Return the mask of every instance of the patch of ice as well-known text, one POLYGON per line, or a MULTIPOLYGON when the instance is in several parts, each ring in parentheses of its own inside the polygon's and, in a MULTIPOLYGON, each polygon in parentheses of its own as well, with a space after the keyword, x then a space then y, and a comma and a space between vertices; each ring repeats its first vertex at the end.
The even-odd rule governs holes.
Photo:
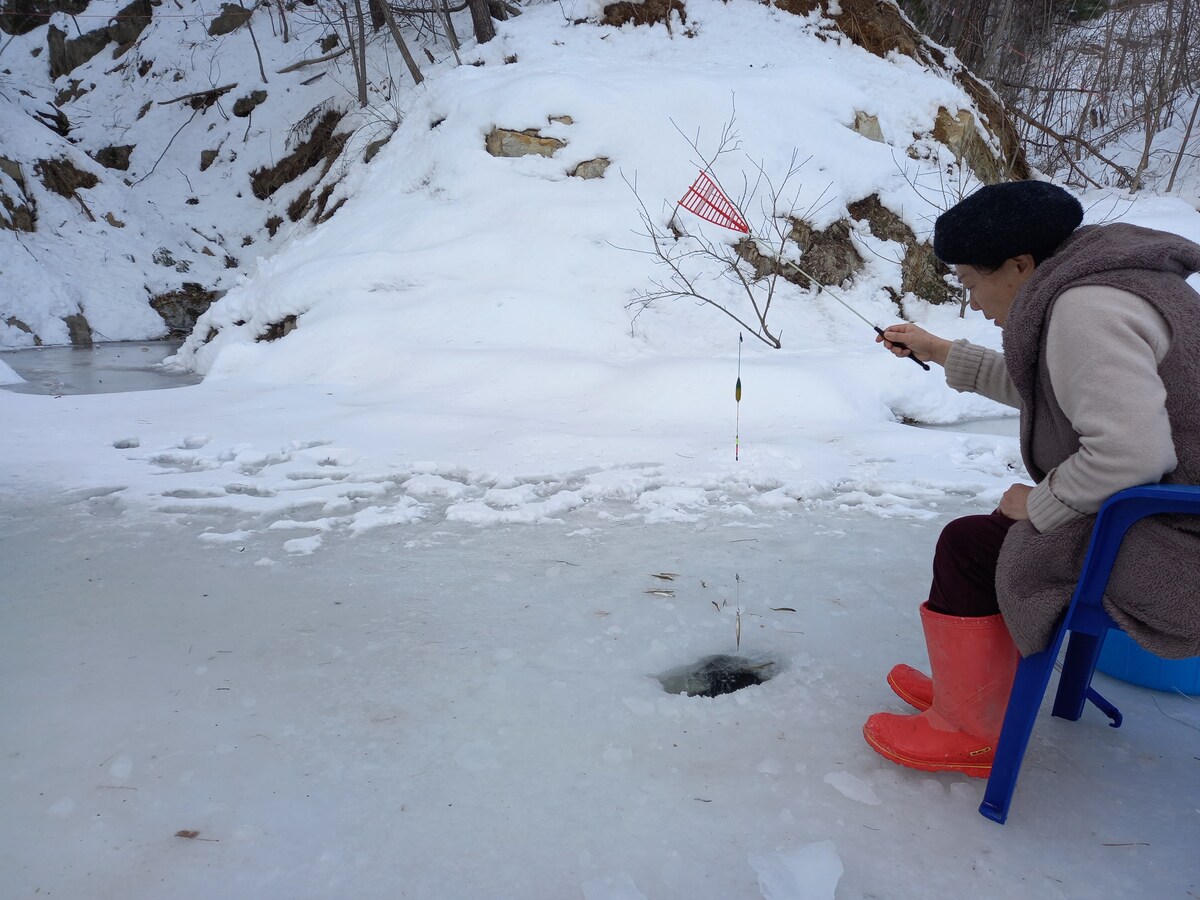
POLYGON ((372 529, 394 525, 412 524, 425 516, 425 507, 408 497, 401 497, 395 507, 371 506, 357 512, 351 517, 348 527, 352 533, 359 534, 372 529))
POLYGON ((204 532, 198 535, 198 540, 208 543, 238 543, 243 542, 251 536, 252 532, 244 530, 237 530, 230 532, 204 532))
POLYGON ((765 900, 833 900, 838 882, 845 870, 833 841, 825 840, 801 847, 787 849, 771 854, 751 854, 748 859, 758 878, 760 891, 765 900))
POLYGON ((853 774, 843 771, 828 773, 824 779, 825 783, 829 784, 845 797, 869 805, 879 805, 881 801, 871 786, 853 774))
POLYGON ((322 545, 322 536, 319 534, 308 537, 293 539, 285 542, 283 547, 286 552, 296 555, 308 555, 316 551, 322 545))
POLYGON ((468 486, 460 481, 451 480, 440 475, 431 473, 414 475, 403 483, 404 490, 411 496, 422 499, 430 499, 443 498, 455 500, 466 496, 469 490, 468 486))

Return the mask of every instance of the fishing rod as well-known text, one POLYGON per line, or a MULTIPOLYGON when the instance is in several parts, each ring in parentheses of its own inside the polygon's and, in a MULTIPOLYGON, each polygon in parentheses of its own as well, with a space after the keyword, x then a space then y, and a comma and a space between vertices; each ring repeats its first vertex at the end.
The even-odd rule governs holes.
MULTIPOLYGON (((843 300, 834 292, 811 275, 794 263, 779 256, 775 258, 787 265, 816 285, 819 292, 823 292, 827 294, 873 329, 880 337, 884 337, 884 330, 863 315, 843 300)), ((910 350, 908 358, 925 370, 930 372, 930 366, 918 358, 910 350)), ((903 342, 889 341, 892 345, 901 349, 909 349, 903 342)))
MULTIPOLYGON (((678 205, 707 221, 724 228, 742 233, 750 237, 761 251, 763 245, 771 251, 771 243, 752 233, 749 224, 735 203, 728 197, 715 179, 703 168, 694 183, 688 188, 678 205)), ((771 258, 786 264, 817 286, 818 292, 824 291, 874 330, 879 336, 884 337, 884 330, 857 311, 821 282, 795 264, 770 251, 771 258)), ((931 367, 915 356, 910 350, 908 358, 928 372, 931 367)), ((892 346, 902 349, 910 349, 902 342, 891 341, 892 346)))

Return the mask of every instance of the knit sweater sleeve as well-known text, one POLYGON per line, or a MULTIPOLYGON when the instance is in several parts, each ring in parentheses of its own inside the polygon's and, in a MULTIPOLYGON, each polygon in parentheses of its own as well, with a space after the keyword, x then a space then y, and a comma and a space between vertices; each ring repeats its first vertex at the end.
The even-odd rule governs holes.
POLYGON ((1048 324, 1046 357, 1053 393, 1080 438, 1080 448, 1050 472, 1028 497, 1028 510, 1032 523, 1041 532, 1052 530, 1082 515, 1095 513, 1107 497, 1126 487, 1157 481, 1176 467, 1177 459, 1165 405, 1166 391, 1157 369, 1170 345, 1170 326, 1150 304, 1134 294, 1107 287, 1084 287, 1067 290, 1057 299, 1048 324))
POLYGON ((1008 374, 1003 355, 996 351, 962 340, 952 342, 944 367, 947 384, 958 391, 977 393, 1008 406, 1019 409, 1021 404, 1019 396, 1008 374))

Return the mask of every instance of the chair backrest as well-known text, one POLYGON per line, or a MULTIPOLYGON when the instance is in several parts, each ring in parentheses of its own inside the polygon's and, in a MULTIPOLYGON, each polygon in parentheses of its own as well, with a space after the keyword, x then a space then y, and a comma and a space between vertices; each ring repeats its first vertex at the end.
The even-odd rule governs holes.
POLYGON ((1099 605, 1122 542, 1129 528, 1140 519, 1150 515, 1175 513, 1200 515, 1200 485, 1176 485, 1154 484, 1134 487, 1115 493, 1103 504, 1097 516, 1088 550, 1072 603, 1099 605))

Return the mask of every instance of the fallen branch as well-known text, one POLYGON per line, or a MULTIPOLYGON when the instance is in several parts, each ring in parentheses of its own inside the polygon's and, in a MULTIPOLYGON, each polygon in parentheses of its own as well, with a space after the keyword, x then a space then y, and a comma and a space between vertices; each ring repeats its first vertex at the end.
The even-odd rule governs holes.
POLYGON ((166 105, 193 100, 200 98, 204 98, 209 101, 204 105, 209 106, 219 97, 237 87, 237 83, 232 83, 227 85, 191 93, 165 101, 159 101, 158 105, 166 105))
POLYGON ((276 74, 285 74, 308 66, 325 62, 335 59, 348 52, 350 46, 345 46, 340 49, 320 57, 300 61, 285 67, 276 71, 276 74))

